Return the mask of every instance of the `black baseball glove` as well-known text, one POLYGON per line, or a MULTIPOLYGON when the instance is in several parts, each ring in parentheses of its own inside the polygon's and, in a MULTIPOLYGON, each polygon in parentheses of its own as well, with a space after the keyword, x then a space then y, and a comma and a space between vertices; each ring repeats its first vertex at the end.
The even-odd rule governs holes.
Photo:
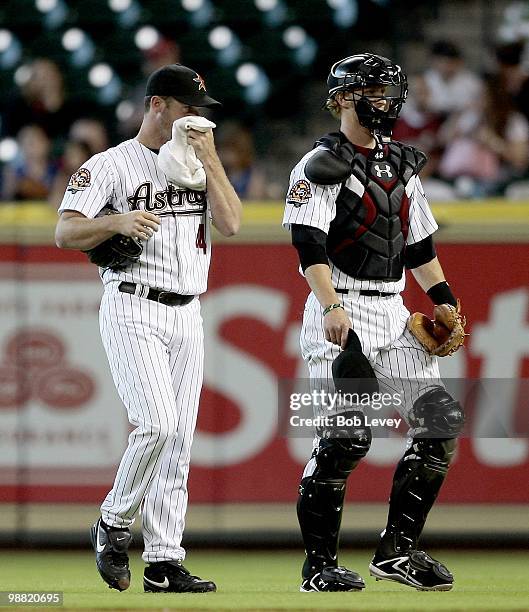
MULTIPOLYGON (((143 249, 143 245, 141 241, 118 233, 91 249, 85 251, 91 263, 103 268, 108 268, 119 271, 125 269, 138 261, 143 249)), ((112 207, 108 206, 103 208, 98 216, 119 214, 112 207)))
POLYGON ((137 262, 143 250, 143 246, 141 241, 135 239, 121 234, 115 234, 115 235, 93 248, 85 252, 91 262, 102 268, 109 268, 115 270, 122 270, 137 262))

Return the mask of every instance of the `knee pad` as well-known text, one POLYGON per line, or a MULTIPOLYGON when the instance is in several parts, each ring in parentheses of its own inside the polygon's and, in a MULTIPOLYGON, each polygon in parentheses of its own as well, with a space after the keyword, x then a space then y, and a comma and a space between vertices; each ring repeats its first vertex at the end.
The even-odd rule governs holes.
POLYGON ((317 468, 313 476, 319 480, 336 479, 346 479, 353 469, 367 453, 371 444, 372 437, 370 428, 365 423, 363 414, 359 411, 349 410, 327 417, 328 424, 319 431, 320 437, 319 445, 315 451, 315 457, 317 468))
POLYGON ((425 430, 421 437, 455 438, 462 432, 465 422, 465 417, 463 408, 460 403, 456 400, 442 387, 436 386, 429 390, 418 398, 415 402, 412 409, 412 415, 410 419, 411 425, 425 430))

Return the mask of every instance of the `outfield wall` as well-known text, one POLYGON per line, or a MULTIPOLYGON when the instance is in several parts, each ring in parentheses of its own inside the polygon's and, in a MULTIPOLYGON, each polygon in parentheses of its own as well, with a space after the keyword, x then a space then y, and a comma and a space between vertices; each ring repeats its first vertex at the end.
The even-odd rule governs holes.
MULTIPOLYGON (((99 336, 97 316, 101 285, 95 268, 79 253, 59 251, 46 240, 27 240, 29 228, 24 226, 25 238, 0 247, 0 494, 4 509, 20 513, 27 504, 85 504, 95 508, 110 486, 129 432, 126 415, 114 390, 99 336)), ((250 240, 215 244, 209 292, 201 299, 206 337, 206 370, 199 422, 192 455, 190 500, 209 508, 227 504, 294 503, 299 476, 312 444, 310 439, 285 436, 277 406, 278 379, 307 376, 298 351, 299 326, 308 287, 297 271, 296 255, 281 233, 257 241, 255 231, 250 240)), ((452 378, 516 378, 529 376, 528 270, 529 240, 524 240, 519 223, 517 241, 501 231, 485 241, 455 239, 439 244, 438 253, 456 294, 460 297, 469 322, 470 336, 464 349, 441 362, 444 376, 452 378)), ((439 501, 449 504, 517 504, 522 510, 529 501, 529 488, 520 485, 529 480, 529 441, 525 438, 484 439, 473 434, 463 440, 439 501)), ((404 447, 404 436, 375 440, 370 453, 355 473, 347 497, 354 503, 383 503, 387 500, 393 468, 404 447)), ((404 296, 410 310, 431 311, 428 301, 411 278, 404 296)), ((527 407, 505 397, 508 420, 528 419, 527 407)), ((222 512, 211 514, 211 521, 223 523, 222 512)))

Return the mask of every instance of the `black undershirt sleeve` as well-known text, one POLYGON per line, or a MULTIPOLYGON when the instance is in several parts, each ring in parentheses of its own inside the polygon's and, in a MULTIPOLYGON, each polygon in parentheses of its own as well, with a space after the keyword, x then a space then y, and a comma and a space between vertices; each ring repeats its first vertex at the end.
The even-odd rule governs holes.
POLYGON ((406 246, 404 254, 404 264, 407 269, 414 269, 433 260, 436 256, 436 249, 431 235, 426 238, 413 244, 406 246))
POLYGON ((298 252, 302 270, 304 271, 310 266, 316 264, 329 264, 326 252, 326 244, 327 234, 318 228, 304 225, 291 224, 292 243, 298 252))
MULTIPOLYGON (((326 234, 318 228, 303 225, 293 224, 291 227, 292 239, 292 243, 298 252, 302 269, 303 271, 310 266, 319 263, 328 264, 328 260, 325 247, 326 241, 326 234)), ((404 263, 407 269, 414 269, 430 261, 435 258, 436 254, 435 248, 432 237, 428 236, 427 238, 406 247, 404 258, 404 263)))

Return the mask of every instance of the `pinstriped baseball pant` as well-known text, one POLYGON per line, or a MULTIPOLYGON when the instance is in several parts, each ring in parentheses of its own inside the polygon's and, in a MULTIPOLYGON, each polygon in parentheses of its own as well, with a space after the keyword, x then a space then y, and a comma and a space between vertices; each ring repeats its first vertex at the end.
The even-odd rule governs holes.
MULTIPOLYGON (((400 293, 388 298, 380 297, 360 296, 358 292, 351 292, 340 297, 345 310, 352 322, 353 329, 360 339, 363 351, 372 366, 382 390, 395 390, 402 394, 404 401, 399 413, 409 423, 409 415, 414 401, 432 385, 442 385, 437 358, 430 356, 408 330, 406 324, 410 313, 404 305, 400 293), (411 381, 409 385, 405 384, 407 380, 411 381)), ((333 392, 334 388, 332 380, 332 362, 340 352, 340 348, 325 339, 323 327, 323 310, 314 294, 310 293, 306 302, 300 340, 302 357, 307 363, 311 380, 317 386, 323 387, 327 391, 333 392)), ((305 469, 304 476, 310 476, 315 468, 315 460, 310 460, 305 469)), ((318 437, 313 443, 318 446, 318 437)))
POLYGON ((184 306, 171 307, 133 295, 119 292, 117 282, 106 285, 100 308, 100 330, 116 389, 127 410, 129 422, 135 427, 128 437, 128 444, 119 466, 113 486, 101 506, 102 519, 109 525, 123 527, 131 525, 140 506, 145 547, 143 557, 146 562, 183 559, 186 553, 181 544, 188 498, 187 487, 191 447, 196 422, 203 375, 203 331, 198 298, 184 306))

